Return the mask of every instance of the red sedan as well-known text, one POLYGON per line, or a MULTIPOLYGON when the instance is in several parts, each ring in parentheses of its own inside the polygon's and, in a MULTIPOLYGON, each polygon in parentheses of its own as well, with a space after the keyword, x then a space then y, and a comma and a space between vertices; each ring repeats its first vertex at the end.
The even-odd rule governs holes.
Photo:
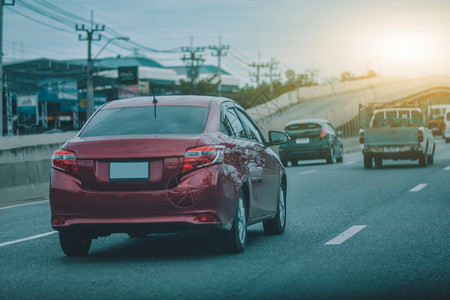
POLYGON ((127 233, 132 237, 145 236, 150 233, 172 232, 191 228, 214 230, 220 235, 224 250, 236 253, 243 252, 247 239, 247 225, 263 222, 266 234, 283 234, 286 222, 286 171, 270 146, 288 142, 287 134, 270 130, 267 141, 260 130, 244 110, 234 101, 224 98, 200 96, 165 96, 156 98, 142 97, 108 102, 95 113, 78 134, 53 154, 50 190, 51 226, 59 232, 60 244, 65 254, 71 256, 85 255, 89 251, 92 239, 114 233, 127 233))

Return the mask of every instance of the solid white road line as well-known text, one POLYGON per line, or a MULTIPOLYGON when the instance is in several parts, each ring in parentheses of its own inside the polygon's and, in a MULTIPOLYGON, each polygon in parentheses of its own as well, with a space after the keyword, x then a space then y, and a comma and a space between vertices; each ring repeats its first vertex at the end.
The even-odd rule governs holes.
POLYGON ((324 244, 325 245, 337 245, 341 244, 347 240, 367 226, 368 225, 357 225, 353 226, 336 237, 324 244))
POLYGON ((302 175, 312 173, 317 171, 315 169, 311 169, 313 170, 310 170, 298 173, 298 175, 302 175))
POLYGON ((450 166, 448 166, 443 169, 446 171, 450 171, 450 166))
POLYGON ((44 201, 39 201, 30 203, 20 204, 3 207, 0 207, 0 211, 1 210, 12 208, 23 206, 38 204, 46 202, 48 202, 48 200, 42 200, 44 201))
POLYGON ((417 192, 421 190, 427 186, 427 184, 418 184, 418 185, 411 189, 410 192, 417 192))
POLYGON ((8 242, 0 243, 0 247, 1 247, 5 246, 22 242, 39 238, 54 234, 58 232, 59 231, 53 231, 49 232, 32 236, 31 237, 23 238, 21 239, 8 242))

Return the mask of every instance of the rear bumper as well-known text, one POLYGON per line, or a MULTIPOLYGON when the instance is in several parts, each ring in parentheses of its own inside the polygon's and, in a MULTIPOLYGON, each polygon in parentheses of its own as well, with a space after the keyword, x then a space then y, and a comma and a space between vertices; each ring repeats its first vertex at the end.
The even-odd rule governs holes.
POLYGON ((424 152, 420 146, 400 146, 398 151, 394 152, 385 152, 385 147, 364 147, 362 151, 364 155, 370 155, 371 157, 385 159, 409 159, 413 160, 418 159, 424 155, 424 152))
POLYGON ((174 189, 147 191, 96 191, 83 189, 80 180, 65 173, 57 170, 52 170, 52 176, 50 186, 50 200, 52 220, 52 227, 56 230, 65 230, 78 229, 89 232, 93 235, 99 235, 123 232, 169 232, 187 228, 207 228, 230 229, 236 208, 236 195, 239 189, 229 180, 224 179, 220 165, 214 165, 193 172, 183 177, 178 185, 174 189), (205 215, 210 216, 206 222, 200 218, 205 215))
POLYGON ((279 154, 281 160, 291 161, 294 160, 305 160, 322 159, 326 159, 329 157, 330 153, 330 148, 318 148, 316 149, 297 149, 293 150, 285 149, 280 149, 279 154))

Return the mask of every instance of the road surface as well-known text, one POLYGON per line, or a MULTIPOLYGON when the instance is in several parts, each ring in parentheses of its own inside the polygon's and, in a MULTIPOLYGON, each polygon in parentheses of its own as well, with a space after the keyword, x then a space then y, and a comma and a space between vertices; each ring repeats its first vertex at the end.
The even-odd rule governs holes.
POLYGON ((266 236, 260 224, 249 228, 248 244, 244 253, 236 255, 223 254, 215 235, 176 234, 152 235, 143 239, 133 239, 122 233, 95 240, 87 257, 66 257, 60 249, 57 234, 51 229, 49 205, 45 199, 31 203, 0 207, 0 299, 23 299, 52 298, 75 299, 133 298, 156 299, 416 299, 450 299, 450 145, 438 139, 435 163, 424 168, 418 167, 417 161, 386 161, 382 168, 367 170, 363 169, 362 154, 358 152, 346 154, 343 163, 329 165, 322 161, 301 162, 300 167, 288 167, 288 213, 287 230, 283 236, 266 236))

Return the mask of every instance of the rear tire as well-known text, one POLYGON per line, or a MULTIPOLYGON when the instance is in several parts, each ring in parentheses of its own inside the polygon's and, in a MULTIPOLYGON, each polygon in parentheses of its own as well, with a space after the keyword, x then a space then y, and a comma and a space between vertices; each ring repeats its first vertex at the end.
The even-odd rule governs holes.
POLYGON ((264 221, 263 225, 265 233, 269 235, 280 235, 284 233, 286 224, 286 193, 282 186, 280 186, 276 215, 273 219, 264 221))
POLYGON ((69 231, 59 231, 59 238, 61 247, 64 253, 68 256, 83 256, 87 254, 91 246, 92 238, 79 234, 69 231))
POLYGON ((224 251, 230 253, 240 253, 244 251, 247 240, 247 210, 246 205, 245 196, 242 189, 239 194, 237 207, 231 230, 223 231, 221 233, 221 240, 224 251))
POLYGON ((331 146, 330 151, 330 152, 329 156, 326 161, 328 165, 329 164, 332 164, 336 162, 336 160, 333 148, 331 146))
POLYGON ((364 154, 364 168, 367 169, 371 169, 373 164, 373 159, 370 155, 366 154, 364 154))
POLYGON ((433 145, 433 149, 432 154, 428 156, 427 163, 430 165, 434 163, 435 146, 435 145, 434 143, 433 145))
POLYGON ((419 158, 419 166, 422 167, 426 167, 427 163, 427 158, 428 156, 426 154, 422 154, 419 158))
POLYGON ((382 165, 382 158, 374 158, 374 162, 376 167, 381 167, 382 165))
POLYGON ((336 160, 336 162, 343 162, 344 156, 343 147, 341 144, 340 149, 340 155, 336 160))

